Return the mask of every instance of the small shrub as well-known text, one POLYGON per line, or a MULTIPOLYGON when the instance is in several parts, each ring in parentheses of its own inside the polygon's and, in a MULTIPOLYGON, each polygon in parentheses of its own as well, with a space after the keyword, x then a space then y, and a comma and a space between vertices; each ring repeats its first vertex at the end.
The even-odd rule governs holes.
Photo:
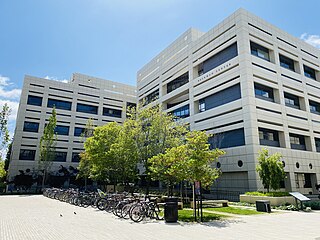
POLYGON ((287 192, 265 192, 267 193, 261 192, 247 192, 244 194, 252 196, 263 196, 276 197, 280 197, 289 196, 291 195, 287 192))
POLYGON ((305 202, 304 205, 305 207, 309 207, 313 210, 320 210, 320 201, 312 201, 308 202, 305 202))

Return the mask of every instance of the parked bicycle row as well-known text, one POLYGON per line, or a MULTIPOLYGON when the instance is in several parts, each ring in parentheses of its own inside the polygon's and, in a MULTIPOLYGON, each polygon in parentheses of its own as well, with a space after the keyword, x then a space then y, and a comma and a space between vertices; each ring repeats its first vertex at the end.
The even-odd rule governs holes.
POLYGON ((162 210, 160 209, 158 204, 159 200, 158 198, 153 198, 147 197, 140 194, 130 194, 126 192, 118 193, 105 193, 98 189, 98 192, 82 192, 76 189, 66 189, 52 188, 48 188, 43 190, 43 195, 47 197, 72 204, 76 206, 82 207, 86 208, 90 206, 97 209, 111 213, 120 218, 126 219, 130 219, 135 222, 140 222, 146 219, 151 219, 162 220, 162 210))

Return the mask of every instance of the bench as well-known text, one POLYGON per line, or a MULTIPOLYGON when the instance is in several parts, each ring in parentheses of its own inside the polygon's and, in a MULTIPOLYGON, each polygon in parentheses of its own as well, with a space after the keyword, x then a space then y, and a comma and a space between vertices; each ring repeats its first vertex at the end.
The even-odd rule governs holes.
MULTIPOLYGON (((217 205, 221 205, 223 207, 228 207, 228 200, 203 200, 202 202, 202 206, 205 207, 216 207, 217 205)), ((191 208, 193 208, 193 201, 191 204, 191 208)))

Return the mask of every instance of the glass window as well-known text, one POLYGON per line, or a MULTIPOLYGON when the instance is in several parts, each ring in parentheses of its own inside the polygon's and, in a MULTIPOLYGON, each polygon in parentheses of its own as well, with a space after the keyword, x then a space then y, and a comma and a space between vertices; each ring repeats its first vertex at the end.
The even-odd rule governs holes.
POLYGON ((189 117, 189 105, 188 105, 181 107, 177 109, 172 112, 171 113, 175 116, 180 118, 184 118, 189 117))
POLYGON ((242 128, 238 129, 237 129, 224 132, 220 133, 218 133, 210 137, 209 136, 208 142, 210 145, 210 149, 221 148, 227 148, 232 147, 241 146, 245 145, 245 142, 244 129, 242 128))
POLYGON ((294 66, 294 61, 291 59, 280 54, 279 53, 280 65, 283 67, 289 69, 293 71, 295 71, 294 66))
POLYGON ((285 101, 285 105, 291 107, 300 109, 299 99, 300 98, 296 96, 285 92, 284 95, 285 101))
POLYGON ((200 99, 199 102, 199 112, 204 112, 206 109, 205 104, 205 100, 204 99, 200 99))
POLYGON ((65 126, 57 125, 55 129, 55 133, 58 135, 69 135, 69 126, 65 126))
POLYGON ((306 150, 305 141, 304 136, 296 134, 291 134, 291 133, 289 134, 291 147, 293 149, 303 150, 306 150))
POLYGON ((254 83, 255 92, 255 96, 258 98, 259 98, 270 101, 274 101, 273 89, 256 83, 254 83))
POLYGON ((29 95, 28 94, 27 104, 32 105, 38 106, 42 106, 42 97, 35 96, 29 95))
POLYGON ((189 75, 187 71, 186 73, 180 76, 167 84, 167 93, 169 93, 174 90, 186 84, 189 80, 189 75))
POLYGON ((54 99, 48 99, 47 107, 53 108, 54 106, 58 109, 69 110, 71 110, 72 104, 71 102, 65 101, 54 99))
POLYGON ((120 110, 109 108, 105 108, 104 106, 103 111, 103 115, 105 116, 109 116, 114 117, 121 118, 122 111, 120 110))
POLYGON ((72 162, 80 162, 80 153, 78 152, 73 152, 72 155, 72 162))
POLYGON ((311 112, 316 114, 320 114, 320 104, 316 102, 309 100, 310 113, 311 112))
POLYGON ((92 114, 97 114, 98 112, 98 106, 94 106, 80 103, 77 103, 77 110, 75 111, 80 112, 92 114))
POLYGON ((279 147, 280 146, 279 139, 279 135, 277 131, 272 130, 263 128, 259 128, 259 135, 260 145, 264 145, 271 146, 279 147))
POLYGON ((22 160, 35 160, 35 156, 36 150, 32 150, 22 149, 20 150, 19 159, 22 160))
POLYGON ((54 162, 66 162, 67 154, 67 152, 63 152, 55 151, 54 162))
POLYGON ((24 124, 23 131, 28 132, 38 132, 39 128, 39 123, 25 121, 24 124))
POLYGON ((315 70, 305 65, 303 65, 304 69, 304 75, 309 78, 316 80, 316 74, 315 70))
POLYGON ((320 152, 320 138, 315 138, 316 151, 319 152, 320 152))
POLYGON ((145 97, 144 100, 145 101, 144 105, 146 105, 158 99, 159 97, 159 89, 156 90, 145 97))
POLYGON ((269 52, 270 51, 266 48, 253 42, 250 42, 251 52, 251 54, 268 61, 270 61, 269 52))
POLYGON ((82 133, 84 133, 85 128, 77 127, 75 127, 74 132, 74 136, 81 136, 82 133))
POLYGON ((199 64, 198 69, 198 74, 199 76, 205 73, 206 73, 222 64, 239 55, 238 54, 237 44, 235 41, 235 43, 222 50, 208 59, 203 62, 199 64))

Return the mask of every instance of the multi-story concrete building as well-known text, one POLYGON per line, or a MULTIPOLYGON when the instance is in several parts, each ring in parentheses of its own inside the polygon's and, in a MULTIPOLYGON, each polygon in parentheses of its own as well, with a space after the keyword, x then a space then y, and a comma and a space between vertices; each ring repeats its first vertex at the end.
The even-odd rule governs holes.
POLYGON ((142 68, 137 75, 138 100, 145 100, 149 104, 162 104, 164 111, 172 113, 190 123, 191 129, 202 130, 215 134, 210 140, 212 147, 221 147, 228 153, 218 161, 217 166, 223 173, 213 189, 239 191, 263 189, 256 170, 258 151, 265 146, 271 153, 280 152, 283 156, 284 167, 287 177, 282 184, 287 191, 299 191, 304 193, 315 192, 315 183, 320 183, 320 51, 297 38, 292 36, 258 17, 244 10, 240 9, 212 29, 205 33, 192 28, 188 30, 142 68))
POLYGON ((11 160, 9 170, 9 176, 11 179, 19 173, 19 170, 25 171, 28 169, 32 172, 38 170, 39 150, 40 139, 43 133, 44 128, 52 111, 53 106, 56 106, 57 118, 57 124, 56 131, 57 135, 56 154, 51 170, 56 171, 60 165, 68 168, 70 166, 77 167, 79 160, 79 154, 83 149, 83 144, 80 136, 84 129, 88 119, 91 118, 95 126, 103 125, 114 121, 122 123, 126 117, 126 106, 136 104, 136 87, 75 73, 68 83, 29 76, 25 76, 19 107, 13 144, 11 160))

